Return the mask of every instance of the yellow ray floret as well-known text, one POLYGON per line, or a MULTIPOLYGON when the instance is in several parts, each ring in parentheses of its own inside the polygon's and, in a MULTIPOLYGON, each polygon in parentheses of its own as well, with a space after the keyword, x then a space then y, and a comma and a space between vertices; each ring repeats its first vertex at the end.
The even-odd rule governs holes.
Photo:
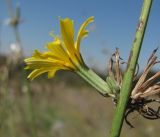
POLYGON ((26 69, 30 69, 33 71, 29 74, 28 78, 33 79, 38 76, 42 74, 47 72, 48 74, 48 78, 50 78, 54 76, 55 72, 61 69, 66 70, 76 71, 80 65, 82 67, 86 65, 84 65, 83 60, 80 54, 80 42, 88 33, 87 29, 86 31, 86 26, 94 20, 94 17, 90 17, 82 24, 80 28, 75 42, 74 37, 74 25, 73 20, 69 19, 70 18, 60 19, 60 26, 61 34, 61 38, 57 37, 54 37, 54 40, 51 42, 47 43, 47 45, 48 51, 42 53, 37 50, 36 49, 31 57, 24 60, 27 65, 26 69))

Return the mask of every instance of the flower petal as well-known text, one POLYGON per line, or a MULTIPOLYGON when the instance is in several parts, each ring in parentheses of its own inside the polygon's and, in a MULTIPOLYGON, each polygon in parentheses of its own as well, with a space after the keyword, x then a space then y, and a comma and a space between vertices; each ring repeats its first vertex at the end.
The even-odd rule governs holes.
POLYGON ((55 66, 63 66, 64 62, 65 61, 61 61, 52 59, 38 59, 31 57, 32 58, 28 58, 24 60, 29 68, 32 69, 47 68, 51 68, 55 66))
POLYGON ((28 78, 32 80, 38 76, 42 74, 47 72, 49 70, 47 70, 43 68, 44 69, 40 68, 42 69, 36 69, 31 72, 28 76, 28 78))
POLYGON ((47 45, 47 47, 51 52, 53 55, 54 56, 57 58, 61 59, 62 60, 67 60, 68 59, 68 55, 62 45, 61 46, 61 41, 60 40, 56 38, 53 42, 49 42, 47 45))
POLYGON ((48 78, 50 78, 54 77, 55 73, 61 68, 56 68, 52 69, 52 70, 48 72, 48 78))
POLYGON ((63 42, 64 40, 64 44, 65 48, 69 51, 67 52, 73 56, 75 52, 74 41, 74 27, 73 20, 69 19, 70 18, 66 18, 64 19, 60 19, 60 26, 63 42))
POLYGON ((85 29, 88 24, 94 21, 94 17, 92 16, 86 20, 81 26, 78 33, 76 42, 75 46, 76 50, 80 53, 80 45, 81 39, 85 37, 86 35, 87 37, 88 31, 85 29))

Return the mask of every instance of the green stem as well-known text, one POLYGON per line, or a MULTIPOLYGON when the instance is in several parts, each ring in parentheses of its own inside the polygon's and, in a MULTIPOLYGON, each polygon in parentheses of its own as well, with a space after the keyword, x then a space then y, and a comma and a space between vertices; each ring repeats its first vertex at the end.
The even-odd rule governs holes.
POLYGON ((0 89, 0 91, 2 94, 3 98, 1 98, 2 103, 1 101, 0 103, 2 111, 0 115, 0 128, 3 129, 8 132, 10 136, 15 137, 16 137, 15 125, 14 116, 14 106, 15 106, 13 98, 11 98, 10 94, 11 94, 9 90, 9 78, 8 73, 9 75, 8 65, 7 67, 2 69, 4 69, 2 76, 5 79, 1 80, 2 85, 0 89), (5 127, 5 124, 7 124, 7 127, 5 127), (7 130, 5 129, 8 128, 7 130))
POLYGON ((140 19, 139 17, 139 22, 137 30, 135 36, 135 38, 133 43, 132 48, 128 62, 128 64, 126 72, 125 72, 122 86, 120 94, 120 98, 118 103, 113 121, 112 128, 110 133, 110 137, 119 137, 120 135, 121 130, 124 118, 124 116, 126 108, 130 94, 131 90, 132 82, 135 71, 136 66, 140 51, 144 35, 148 19, 152 3, 152 0, 144 0, 142 9, 140 19))
POLYGON ((86 67, 78 67, 78 71, 75 72, 82 77, 84 79, 95 88, 96 88, 98 92, 104 96, 108 96, 108 95, 112 97, 115 97, 113 93, 112 95, 112 91, 107 83, 94 72, 90 69, 89 69, 86 67))
POLYGON ((33 99, 32 94, 28 81, 26 79, 27 75, 25 71, 22 76, 23 76, 23 89, 26 94, 27 94, 28 104, 28 110, 29 124, 32 136, 31 134, 32 137, 37 137, 37 132, 36 125, 35 116, 33 104, 33 99))

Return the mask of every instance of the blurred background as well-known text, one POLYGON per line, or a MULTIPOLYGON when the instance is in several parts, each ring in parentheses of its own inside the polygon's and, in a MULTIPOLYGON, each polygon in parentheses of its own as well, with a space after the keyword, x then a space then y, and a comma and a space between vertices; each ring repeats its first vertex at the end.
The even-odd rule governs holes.
MULTIPOLYGON (((136 29, 143 0, 128 1, 104 0, 95 1, 89 0, 35 0, 0 0, 0 137, 7 137, 68 137, 72 136, 77 137, 102 137, 108 135, 114 113, 115 107, 111 99, 103 97, 96 92, 97 91, 75 74, 71 72, 59 71, 53 79, 48 80, 45 74, 31 82, 27 78, 28 73, 24 69, 24 65, 23 58, 30 56, 35 49, 45 51, 45 44, 53 39, 49 35, 53 30, 55 34, 60 34, 59 21, 59 17, 63 18, 68 17, 74 20, 75 30, 75 36, 80 26, 88 17, 95 16, 95 21, 87 27, 90 32, 88 37, 84 39, 81 45, 81 53, 87 65, 92 68, 105 79, 107 72, 107 61, 118 46, 121 56, 125 60, 127 60, 136 29)), ((145 36, 139 61, 141 72, 145 66, 147 59, 154 49, 159 46, 160 40, 160 18, 159 10, 160 8, 160 1, 156 0, 153 3, 151 12, 145 36)), ((136 127, 132 129, 125 123, 122 132, 122 137, 159 137, 159 120, 154 121, 145 119, 135 112, 129 116, 129 120, 136 127)), ((155 73, 159 67, 159 65, 152 71, 155 73)))

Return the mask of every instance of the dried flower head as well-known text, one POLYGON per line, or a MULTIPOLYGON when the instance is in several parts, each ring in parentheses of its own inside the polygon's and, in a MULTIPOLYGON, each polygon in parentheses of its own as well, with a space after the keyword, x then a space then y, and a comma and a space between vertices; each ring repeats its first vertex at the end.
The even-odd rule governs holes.
POLYGON ((136 101, 136 99, 145 98, 150 96, 159 94, 160 92, 160 83, 159 83, 160 81, 157 82, 157 80, 160 76, 160 71, 156 72, 154 75, 149 78, 147 78, 147 77, 154 65, 155 65, 160 62, 158 60, 157 62, 157 57, 155 53, 156 53, 157 49, 155 49, 151 55, 147 63, 147 65, 144 70, 138 81, 133 89, 131 94, 131 98, 135 99, 136 101))
MULTIPOLYGON (((127 119, 129 114, 135 111, 139 112, 139 114, 148 119, 159 119, 160 117, 160 105, 159 107, 160 100, 156 99, 155 100, 155 96, 160 97, 160 82, 158 78, 160 77, 160 71, 156 72, 155 74, 150 77, 148 77, 153 67, 159 62, 157 59, 156 53, 158 48, 156 49, 155 49, 149 58, 146 66, 143 72, 140 77, 138 76, 139 66, 137 63, 137 71, 135 74, 133 81, 134 84, 133 85, 131 95, 129 100, 125 117, 126 123, 133 127, 131 123, 127 119), (154 103, 158 103, 154 106, 157 106, 156 110, 152 105, 154 103)), ((122 67, 121 69, 122 64, 127 64, 127 63, 123 61, 123 60, 120 56, 118 49, 117 48, 115 52, 112 56, 109 62, 109 77, 110 77, 115 80, 118 86, 120 90, 121 88, 123 76, 122 67)), ((115 92, 116 95, 115 95, 114 102, 117 103, 119 95, 116 94, 120 94, 117 92, 115 92)))

